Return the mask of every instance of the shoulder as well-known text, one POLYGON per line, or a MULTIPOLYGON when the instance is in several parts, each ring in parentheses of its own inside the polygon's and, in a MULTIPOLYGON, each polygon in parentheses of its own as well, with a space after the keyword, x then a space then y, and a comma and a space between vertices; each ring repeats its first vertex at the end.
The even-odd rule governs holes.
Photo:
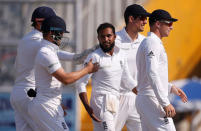
POLYGON ((41 41, 43 37, 42 38, 42 33, 38 31, 34 30, 32 30, 32 31, 25 35, 22 40, 26 41, 27 40, 41 41))
POLYGON ((101 51, 102 51, 100 47, 98 48, 93 52, 88 55, 85 61, 86 62, 90 61, 92 59, 93 62, 97 62, 100 57, 101 53, 101 51))
POLYGON ((139 41, 141 41, 142 42, 146 37, 143 35, 139 33, 138 32, 138 37, 139 41))
POLYGON ((121 41, 123 38, 124 33, 123 32, 124 29, 121 30, 117 32, 116 33, 116 41, 121 41))
POLYGON ((143 43, 148 46, 157 46, 161 43, 159 41, 150 36, 149 36, 145 38, 144 38, 142 42, 143 43))
POLYGON ((42 46, 39 51, 41 54, 45 54, 50 55, 51 54, 55 54, 55 52, 54 52, 49 48, 45 46, 42 46))

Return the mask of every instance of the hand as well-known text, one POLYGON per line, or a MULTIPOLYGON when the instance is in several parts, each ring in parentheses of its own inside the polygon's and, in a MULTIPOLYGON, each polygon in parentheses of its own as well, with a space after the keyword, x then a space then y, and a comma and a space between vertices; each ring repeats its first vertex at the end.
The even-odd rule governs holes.
POLYGON ((137 95, 138 91, 137 91, 136 87, 132 89, 132 92, 137 95))
POLYGON ((86 69, 87 67, 88 71, 89 74, 94 72, 98 71, 99 67, 99 63, 95 62, 97 63, 92 63, 92 59, 86 64, 86 69))
POLYGON ((93 120, 97 122, 101 122, 101 120, 96 116, 95 115, 93 112, 93 110, 90 106, 86 106, 86 109, 88 113, 93 120))
POLYGON ((67 111, 66 113, 67 107, 62 104, 61 103, 62 110, 63 108, 64 116, 64 118, 67 114, 67 111))
POLYGON ((186 95, 181 89, 174 86, 171 87, 171 92, 179 96, 180 96, 181 100, 185 103, 189 100, 188 99, 186 95))
POLYGON ((163 107, 164 110, 166 114, 166 117, 174 117, 176 114, 176 112, 174 108, 170 103, 168 106, 163 107))

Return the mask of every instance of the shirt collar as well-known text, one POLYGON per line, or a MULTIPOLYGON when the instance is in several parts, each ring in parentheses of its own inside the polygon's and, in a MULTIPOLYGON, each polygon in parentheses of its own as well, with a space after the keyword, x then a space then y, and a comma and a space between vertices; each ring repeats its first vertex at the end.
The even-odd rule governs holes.
MULTIPOLYGON (((112 56, 116 55, 117 54, 119 53, 120 49, 119 47, 115 45, 114 47, 114 51, 112 56)), ((111 56, 109 53, 107 53, 103 52, 101 48, 100 47, 101 52, 107 56, 111 56)))
POLYGON ((32 31, 33 33, 33 37, 34 37, 38 38, 43 39, 43 37, 42 32, 38 31, 37 29, 33 29, 32 31))
POLYGON ((162 45, 162 42, 160 38, 154 33, 152 32, 148 32, 148 36, 150 36, 154 38, 160 42, 162 45))
POLYGON ((57 50, 58 52, 59 48, 56 44, 52 43, 51 42, 44 39, 43 38, 42 42, 44 45, 45 46, 56 52, 57 50))
POLYGON ((134 42, 126 31, 125 26, 122 31, 124 35, 125 38, 129 40, 130 44, 131 43, 137 44, 140 43, 140 40, 141 36, 139 32, 138 35, 137 39, 134 40, 134 42))

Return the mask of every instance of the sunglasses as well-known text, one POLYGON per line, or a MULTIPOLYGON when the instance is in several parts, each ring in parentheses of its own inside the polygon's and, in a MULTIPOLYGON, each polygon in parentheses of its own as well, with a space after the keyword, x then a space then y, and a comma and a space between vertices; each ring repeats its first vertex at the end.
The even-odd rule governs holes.
POLYGON ((142 21, 143 21, 147 20, 147 16, 138 16, 138 18, 142 21))
POLYGON ((173 25, 173 22, 164 20, 165 21, 158 21, 165 24, 170 27, 173 25))

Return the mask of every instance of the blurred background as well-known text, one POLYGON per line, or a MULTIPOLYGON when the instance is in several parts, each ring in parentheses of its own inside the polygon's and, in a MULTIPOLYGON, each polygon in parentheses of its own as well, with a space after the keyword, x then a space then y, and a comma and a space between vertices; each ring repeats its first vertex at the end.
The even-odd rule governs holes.
MULTIPOLYGON (((96 29, 98 25, 104 22, 109 22, 116 26, 116 32, 125 26, 123 15, 124 11, 127 6, 135 3, 143 5, 148 12, 151 12, 156 9, 164 9, 171 13, 173 17, 178 18, 178 22, 174 23, 173 30, 168 38, 164 38, 163 41, 168 55, 169 69, 169 80, 173 82, 178 87, 183 89, 189 98, 189 102, 186 105, 179 102, 177 97, 171 96, 171 100, 176 108, 177 112, 177 115, 174 119, 178 131, 201 131, 201 103, 200 105, 201 97, 201 23, 201 0, 195 0, 190 1, 186 0, 54 0, 0 0, 0 80, 0 131, 15 131, 14 114, 9 101, 10 92, 14 83, 15 75, 15 70, 14 65, 17 46, 21 38, 32 29, 31 24, 31 17, 33 10, 39 6, 48 6, 53 8, 59 16, 65 19, 67 25, 67 29, 71 33, 67 35, 70 39, 69 44, 62 49, 64 50, 78 53, 97 44, 97 38, 96 29)), ((63 98, 63 103, 68 109, 68 114, 65 118, 68 125, 71 131, 92 131, 93 127, 92 122, 90 118, 80 102, 76 91, 74 88, 74 84, 64 87, 63 98)), ((81 67, 72 62, 62 62, 65 69, 68 73, 81 67)), ((87 88, 88 96, 90 96, 91 88, 90 83, 87 88)), ((143 34, 146 35, 149 30, 148 23, 143 34)), ((126 131, 126 127, 122 130, 126 131)))

